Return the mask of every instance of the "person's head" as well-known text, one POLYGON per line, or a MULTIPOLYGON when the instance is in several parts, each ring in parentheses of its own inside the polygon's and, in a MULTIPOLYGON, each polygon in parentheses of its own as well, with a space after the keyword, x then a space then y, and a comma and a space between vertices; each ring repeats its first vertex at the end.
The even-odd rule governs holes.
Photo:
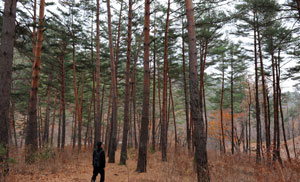
POLYGON ((102 142, 100 141, 97 142, 97 147, 100 148, 102 147, 102 142))

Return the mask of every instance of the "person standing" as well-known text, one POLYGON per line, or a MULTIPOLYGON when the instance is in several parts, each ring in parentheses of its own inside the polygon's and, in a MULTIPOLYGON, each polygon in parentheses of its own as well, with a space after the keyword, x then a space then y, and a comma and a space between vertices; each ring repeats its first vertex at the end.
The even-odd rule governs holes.
POLYGON ((98 174, 99 172, 101 176, 100 182, 104 182, 105 178, 105 166, 106 164, 105 153, 102 146, 102 142, 98 141, 97 144, 97 148, 94 150, 93 155, 93 175, 91 181, 91 182, 95 182, 96 178, 98 174))

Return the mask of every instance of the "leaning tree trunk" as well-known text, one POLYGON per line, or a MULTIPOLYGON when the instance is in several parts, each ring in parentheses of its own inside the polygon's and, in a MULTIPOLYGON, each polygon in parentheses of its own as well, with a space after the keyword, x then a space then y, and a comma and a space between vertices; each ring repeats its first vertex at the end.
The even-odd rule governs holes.
POLYGON ((2 31, 1 35, 0 58, 0 127, 0 145, 6 150, 6 154, 0 157, 1 170, 0 171, 0 177, 8 174, 9 170, 8 166, 9 148, 9 132, 10 128, 9 123, 9 112, 10 98, 12 79, 13 50, 14 46, 15 27, 16 9, 16 0, 5 0, 5 4, 3 18, 2 31))
MULTIPOLYGON (((189 59, 190 61, 189 66, 189 70, 190 76, 189 74, 190 86, 190 99, 191 113, 192 119, 194 123, 194 133, 195 157, 194 155, 196 165, 197 175, 198 182, 202 181, 206 182, 210 181, 208 165, 207 157, 206 144, 206 138, 204 128, 204 124, 202 110, 202 94, 199 95, 198 85, 197 64, 197 57, 196 38, 195 27, 194 12, 193 7, 192 0, 185 0, 188 25, 189 51, 189 59)), ((202 85, 204 75, 201 71, 200 78, 200 84, 202 85)))
POLYGON ((164 65, 163 70, 164 68, 163 77, 163 102, 162 113, 161 132, 161 145, 162 157, 162 161, 167 161, 167 140, 168 134, 167 136, 168 131, 167 119, 167 91, 168 83, 167 85, 168 75, 168 57, 167 53, 168 49, 168 34, 169 24, 170 4, 170 0, 168 0, 168 6, 166 24, 165 34, 164 47, 164 65))
POLYGON ((124 116, 123 133, 121 153, 120 159, 120 163, 125 165, 126 164, 127 156, 127 145, 129 126, 129 107, 130 107, 129 103, 130 99, 130 82, 129 84, 130 78, 130 68, 131 54, 132 26, 132 0, 129 0, 129 5, 128 24, 128 31, 127 36, 128 34, 127 41, 127 50, 126 73, 125 92, 124 111, 124 116))
POLYGON ((29 117, 27 125, 25 143, 25 161, 28 163, 32 162, 34 153, 36 153, 38 149, 37 132, 37 96, 39 79, 42 50, 43 37, 44 27, 43 29, 44 21, 44 16, 45 0, 40 0, 39 21, 39 25, 35 53, 34 60, 32 68, 32 78, 30 95, 29 106, 28 111, 29 117))
POLYGON ((107 0, 107 5, 108 25, 109 42, 110 54, 110 61, 111 71, 112 91, 112 113, 111 124, 112 122, 111 129, 109 147, 110 147, 109 152, 109 158, 108 162, 110 163, 114 163, 115 161, 115 153, 117 146, 117 99, 117 92, 116 73, 116 69, 114 55, 113 41, 112 37, 111 20, 110 4, 110 0, 107 0))
POLYGON ((149 104, 150 86, 150 77, 149 60, 149 56, 150 48, 149 50, 150 38, 150 0, 145 0, 145 12, 144 19, 145 17, 144 26, 144 76, 144 80, 143 99, 142 116, 141 123, 140 138, 139 145, 138 160, 136 172, 146 172, 147 166, 147 146, 148 136, 149 114, 149 108, 150 102, 149 104))

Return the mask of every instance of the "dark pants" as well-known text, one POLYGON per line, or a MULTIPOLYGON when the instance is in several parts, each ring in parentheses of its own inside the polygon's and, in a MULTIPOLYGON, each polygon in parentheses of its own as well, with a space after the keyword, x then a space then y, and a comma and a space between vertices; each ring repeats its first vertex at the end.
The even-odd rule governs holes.
POLYGON ((94 167, 93 172, 92 181, 95 181, 98 174, 99 172, 101 176, 100 182, 104 182, 105 178, 105 172, 104 168, 100 168, 94 167))

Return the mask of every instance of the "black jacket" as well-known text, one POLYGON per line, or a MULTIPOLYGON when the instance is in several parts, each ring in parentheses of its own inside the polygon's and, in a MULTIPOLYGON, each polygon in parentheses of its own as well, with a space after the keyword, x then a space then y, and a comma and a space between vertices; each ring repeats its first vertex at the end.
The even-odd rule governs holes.
POLYGON ((98 148, 94 150, 93 155, 93 167, 94 165, 94 161, 96 153, 97 152, 101 151, 100 158, 101 163, 99 164, 101 164, 100 168, 105 168, 106 163, 105 154, 105 153, 102 148, 98 148))

